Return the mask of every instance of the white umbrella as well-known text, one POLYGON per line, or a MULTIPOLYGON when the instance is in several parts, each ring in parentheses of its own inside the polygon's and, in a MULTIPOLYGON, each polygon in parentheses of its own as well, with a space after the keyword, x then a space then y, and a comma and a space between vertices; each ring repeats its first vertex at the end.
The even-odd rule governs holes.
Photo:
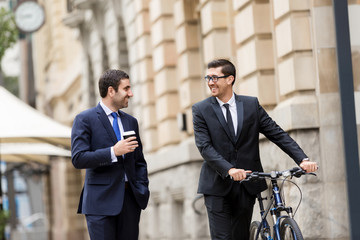
POLYGON ((0 159, 7 162, 37 162, 43 164, 48 165, 51 156, 56 156, 71 157, 71 151, 46 143, 2 143, 0 146, 0 159))
POLYGON ((44 142, 56 145, 61 145, 66 147, 70 147, 70 142, 71 128, 63 125, 57 122, 28 105, 13 95, 0 85, 0 143, 21 142, 44 142))
MULTIPOLYGON (((0 85, 0 161, 25 163, 30 162, 35 162, 44 165, 49 165, 50 156, 61 156, 70 157, 70 151, 63 149, 57 146, 70 147, 70 143, 71 129, 55 121, 31 107, 13 95, 0 85)), ((2 206, 2 193, 0 188, 0 206, 2 206)), ((0 187, 1 185, 1 176, 0 178, 0 187)), ((15 209, 10 210, 15 211, 15 209)))

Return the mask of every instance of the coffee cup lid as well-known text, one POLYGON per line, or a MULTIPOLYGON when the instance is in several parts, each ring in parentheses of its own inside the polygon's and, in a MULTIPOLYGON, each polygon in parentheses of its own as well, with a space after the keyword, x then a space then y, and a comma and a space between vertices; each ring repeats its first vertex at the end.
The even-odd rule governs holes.
POLYGON ((131 130, 132 131, 126 131, 122 134, 125 136, 131 135, 135 135, 135 131, 131 130))

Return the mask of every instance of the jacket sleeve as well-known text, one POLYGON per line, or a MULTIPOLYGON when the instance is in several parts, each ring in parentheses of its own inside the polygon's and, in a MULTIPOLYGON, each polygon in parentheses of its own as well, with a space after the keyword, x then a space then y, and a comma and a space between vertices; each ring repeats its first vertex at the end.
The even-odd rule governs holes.
POLYGON ((111 152, 110 147, 101 148, 94 150, 91 149, 91 138, 92 130, 91 125, 89 121, 84 114, 76 116, 73 124, 71 136, 71 144, 72 162, 75 168, 80 169, 90 168, 94 168, 111 165, 111 152))
POLYGON ((307 158, 307 156, 296 142, 271 118, 259 103, 257 100, 259 122, 260 124, 260 132, 265 135, 268 139, 274 143, 293 159, 297 164, 301 163, 302 159, 307 158))

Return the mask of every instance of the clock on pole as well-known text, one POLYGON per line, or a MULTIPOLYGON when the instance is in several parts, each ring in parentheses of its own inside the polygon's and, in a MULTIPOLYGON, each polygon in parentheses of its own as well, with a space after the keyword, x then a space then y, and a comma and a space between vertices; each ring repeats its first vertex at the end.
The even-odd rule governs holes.
POLYGON ((45 13, 43 7, 35 1, 33 0, 24 0, 26 1, 22 1, 16 6, 15 11, 15 22, 18 28, 21 32, 27 33, 31 33, 37 31, 44 24, 45 20, 45 13))

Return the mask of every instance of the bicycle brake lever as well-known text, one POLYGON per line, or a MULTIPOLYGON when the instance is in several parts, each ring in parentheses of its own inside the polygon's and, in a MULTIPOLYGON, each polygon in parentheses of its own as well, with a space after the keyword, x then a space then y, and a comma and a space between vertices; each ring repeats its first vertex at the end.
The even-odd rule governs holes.
POLYGON ((292 176, 298 177, 296 178, 300 178, 302 175, 306 174, 306 171, 300 168, 292 174, 294 175, 292 176))
POLYGON ((254 173, 247 173, 246 176, 246 178, 240 181, 239 182, 239 183, 251 181, 253 178, 252 174, 254 173))
POLYGON ((251 177, 244 179, 238 182, 241 184, 243 182, 247 182, 251 180, 251 177))

